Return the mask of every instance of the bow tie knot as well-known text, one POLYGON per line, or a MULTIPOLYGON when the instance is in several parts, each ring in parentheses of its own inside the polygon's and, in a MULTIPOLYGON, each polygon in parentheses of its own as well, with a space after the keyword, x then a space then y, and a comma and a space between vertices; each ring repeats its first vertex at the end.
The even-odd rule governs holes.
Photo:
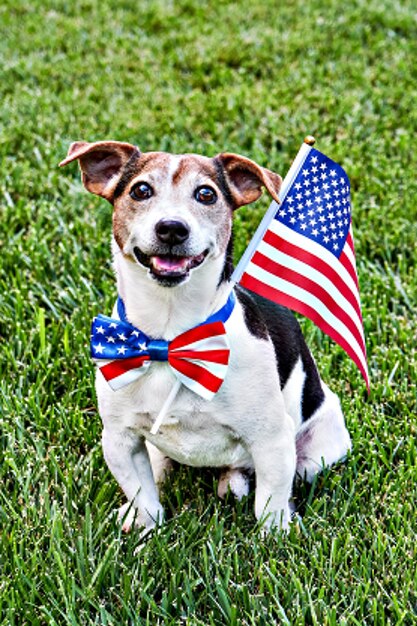
POLYGON ((148 351, 150 360, 155 361, 167 361, 168 359, 169 346, 169 342, 165 340, 150 340, 147 346, 148 351))
POLYGON ((134 381, 144 374, 152 362, 168 362, 175 374, 185 386, 206 399, 211 399, 223 383, 226 374, 230 351, 224 325, 234 308, 235 299, 232 293, 225 305, 203 323, 181 334, 169 342, 162 339, 152 339, 127 321, 123 302, 118 298, 118 312, 120 319, 114 319, 100 314, 93 320, 91 339, 91 355, 112 389, 117 390, 134 381))

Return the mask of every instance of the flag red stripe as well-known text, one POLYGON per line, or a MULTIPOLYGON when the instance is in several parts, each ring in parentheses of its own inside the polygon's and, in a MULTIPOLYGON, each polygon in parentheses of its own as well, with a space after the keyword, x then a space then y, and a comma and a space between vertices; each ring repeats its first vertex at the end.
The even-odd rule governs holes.
MULTIPOLYGON (((345 252, 344 249, 339 259, 342 265, 346 270, 349 274, 354 282, 357 288, 359 294, 359 287, 356 269, 348 256, 345 252)), ((351 233, 349 230, 348 236, 346 240, 345 246, 347 245, 351 250, 353 256, 355 259, 354 245, 353 238, 351 233)))
POLYGON ((171 358, 170 362, 172 366, 185 376, 199 383, 213 393, 217 392, 223 382, 223 379, 219 378, 198 364, 180 359, 171 358))
POLYGON ((195 327, 175 338, 170 344, 170 349, 175 350, 195 342, 219 335, 225 335, 225 328, 223 323, 219 321, 220 322, 214 322, 195 327))
POLYGON ((310 279, 287 267, 281 265, 257 251, 252 258, 252 263, 258 266, 276 276, 281 277, 285 280, 304 289, 316 297, 345 325, 356 339, 363 352, 365 352, 365 348, 363 338, 358 328, 346 312, 332 297, 325 289, 310 279))
POLYGON ((114 360, 100 367, 100 370, 106 379, 107 380, 111 380, 116 377, 123 374, 132 369, 138 368, 142 366, 144 362, 150 360, 148 354, 143 356, 135 357, 124 359, 120 359, 114 360))
POLYGON ((227 365, 229 361, 230 350, 208 350, 204 351, 196 350, 190 349, 192 350, 183 349, 185 350, 177 350, 173 353, 170 349, 168 356, 169 363, 174 359, 189 359, 205 361, 227 365))
MULTIPOLYGON (((274 288, 264 283, 245 273, 240 282, 245 287, 264 297, 298 312, 312 320, 322 331, 326 333, 342 347, 359 368, 369 390, 369 381, 367 372, 357 355, 348 342, 327 322, 319 315, 315 309, 297 299, 274 288)), ((365 361, 366 355, 364 351, 365 361)))
MULTIPOLYGON (((301 261, 320 272, 330 280, 340 292, 353 306, 361 320, 361 315, 360 308, 357 297, 352 297, 352 292, 334 268, 327 264, 324 260, 312 253, 293 244, 279 236, 270 230, 265 233, 264 241, 278 250, 288 255, 301 261)), ((262 266, 260 262, 257 264, 262 266)), ((254 258, 253 256, 252 263, 254 258)))

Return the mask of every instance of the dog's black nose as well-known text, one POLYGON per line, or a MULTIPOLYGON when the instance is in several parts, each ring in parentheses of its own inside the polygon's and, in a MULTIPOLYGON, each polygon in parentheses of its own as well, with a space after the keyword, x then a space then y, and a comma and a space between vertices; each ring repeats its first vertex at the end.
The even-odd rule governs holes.
POLYGON ((158 238, 161 242, 171 245, 171 246, 185 242, 189 238, 190 230, 186 223, 180 220, 172 219, 162 219, 155 225, 155 231, 158 238))

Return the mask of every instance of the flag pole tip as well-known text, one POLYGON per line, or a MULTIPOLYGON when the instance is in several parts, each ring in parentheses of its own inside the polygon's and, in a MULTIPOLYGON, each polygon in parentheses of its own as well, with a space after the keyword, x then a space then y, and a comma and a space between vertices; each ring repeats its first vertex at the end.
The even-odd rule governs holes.
POLYGON ((316 140, 315 139, 313 136, 309 135, 305 137, 304 142, 305 143, 311 146, 313 146, 314 145, 316 140))

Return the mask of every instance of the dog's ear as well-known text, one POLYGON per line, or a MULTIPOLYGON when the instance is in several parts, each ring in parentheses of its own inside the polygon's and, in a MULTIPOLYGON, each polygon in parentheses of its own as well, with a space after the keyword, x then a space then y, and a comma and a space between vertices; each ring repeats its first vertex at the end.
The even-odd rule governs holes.
POLYGON ((253 202, 261 196, 262 192, 262 187, 265 187, 274 200, 279 203, 278 194, 282 181, 281 177, 277 174, 267 169, 260 166, 252 160, 233 153, 221 153, 215 157, 215 160, 221 164, 223 170, 231 192, 233 201, 236 208, 253 202))
POLYGON ((75 142, 70 145, 67 156, 58 166, 64 166, 73 161, 78 160, 82 175, 82 181, 87 190, 95 194, 103 197, 112 202, 115 188, 118 182, 122 170, 124 166, 135 153, 140 157, 140 152, 138 148, 128 143, 113 141, 101 141, 92 143, 84 142, 75 142))

